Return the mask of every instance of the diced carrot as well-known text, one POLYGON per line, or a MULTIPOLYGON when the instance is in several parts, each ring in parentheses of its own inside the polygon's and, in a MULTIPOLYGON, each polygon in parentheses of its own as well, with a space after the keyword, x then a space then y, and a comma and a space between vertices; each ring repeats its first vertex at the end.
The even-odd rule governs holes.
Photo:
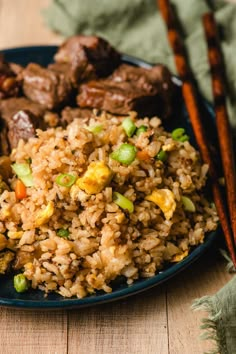
POLYGON ((25 198, 26 196, 27 198, 26 188, 23 182, 19 179, 16 181, 15 188, 15 194, 17 199, 21 199, 20 200, 25 198))
POLYGON ((149 154, 145 151, 138 151, 136 155, 139 160, 144 160, 142 161, 149 160, 150 158, 149 154))

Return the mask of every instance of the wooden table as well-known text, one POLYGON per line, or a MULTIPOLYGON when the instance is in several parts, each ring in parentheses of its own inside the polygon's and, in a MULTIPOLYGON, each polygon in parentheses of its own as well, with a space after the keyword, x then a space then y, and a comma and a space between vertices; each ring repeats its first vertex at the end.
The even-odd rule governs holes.
MULTIPOLYGON (((224 285, 230 278, 225 269, 225 263, 216 251, 212 251, 203 256, 199 261, 164 285, 122 301, 87 309, 68 311, 37 311, 0 308, 0 354, 141 354, 201 354, 209 348, 209 344, 199 340, 200 330, 200 321, 204 314, 192 311, 190 307, 193 300, 204 295, 213 294, 224 285)), ((41 44, 56 44, 61 42, 62 38, 48 30, 43 23, 40 10, 48 5, 49 0, 0 0, 0 49, 10 47, 41 44)))

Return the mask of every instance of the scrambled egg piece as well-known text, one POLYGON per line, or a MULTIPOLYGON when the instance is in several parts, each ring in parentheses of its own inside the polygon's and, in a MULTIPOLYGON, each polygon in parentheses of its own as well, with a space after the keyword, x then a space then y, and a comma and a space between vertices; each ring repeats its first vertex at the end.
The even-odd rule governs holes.
POLYGON ((188 256, 189 252, 189 250, 185 250, 184 252, 177 254, 172 257, 171 262, 179 262, 188 256))
POLYGON ((150 195, 146 196, 146 198, 144 199, 154 202, 161 209, 165 216, 167 220, 171 219, 176 208, 176 203, 174 199, 174 195, 173 192, 167 189, 154 189, 150 195))
POLYGON ((2 207, 0 210, 0 217, 2 221, 5 221, 11 214, 11 208, 8 204, 6 207, 2 207))
POLYGON ((13 239, 13 240, 17 239, 21 239, 22 235, 23 235, 23 231, 8 231, 7 237, 8 235, 9 239, 13 239))
POLYGON ((176 142, 172 141, 173 142, 169 142, 168 144, 162 146, 162 150, 165 151, 170 151, 174 150, 176 146, 176 142))
POLYGON ((100 192, 108 185, 111 180, 112 176, 112 172, 108 166, 102 161, 98 161, 94 162, 91 162, 83 176, 76 181, 76 185, 81 189, 85 191, 88 194, 96 194, 100 192))
POLYGON ((39 211, 36 216, 35 221, 35 227, 39 227, 48 222, 53 214, 54 212, 54 204, 51 200, 46 207, 42 210, 39 211))

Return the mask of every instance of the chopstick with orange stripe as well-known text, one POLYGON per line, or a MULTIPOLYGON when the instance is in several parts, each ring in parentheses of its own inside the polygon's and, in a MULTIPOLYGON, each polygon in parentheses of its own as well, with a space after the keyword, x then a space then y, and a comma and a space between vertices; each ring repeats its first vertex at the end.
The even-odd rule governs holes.
POLYGON ((197 142, 204 162, 208 164, 210 177, 212 182, 212 188, 213 196, 225 238, 228 249, 235 267, 236 269, 236 253, 232 232, 223 199, 218 180, 217 170, 214 164, 212 155, 209 147, 209 143, 206 136, 201 118, 200 111, 198 107, 196 96, 196 90, 193 81, 191 71, 189 68, 183 44, 177 29, 177 20, 170 4, 168 0, 158 0, 159 8, 167 28, 169 42, 174 53, 175 62, 178 73, 183 82, 182 87, 182 91, 187 110, 190 118, 195 137, 197 142))
POLYGON ((217 26, 214 17, 212 13, 206 13, 202 18, 208 49, 208 58, 210 66, 212 79, 212 87, 213 93, 217 127, 219 144, 220 144, 221 157, 223 164, 224 175, 226 183, 226 188, 230 217, 235 245, 236 243, 236 175, 234 157, 232 138, 226 104, 226 96, 225 92, 223 60, 218 38, 217 26))

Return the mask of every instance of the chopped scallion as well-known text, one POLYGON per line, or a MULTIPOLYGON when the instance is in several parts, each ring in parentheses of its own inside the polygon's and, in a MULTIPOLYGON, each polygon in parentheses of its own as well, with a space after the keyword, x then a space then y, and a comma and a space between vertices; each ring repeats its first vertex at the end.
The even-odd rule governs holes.
POLYGON ((118 205, 118 206, 124 210, 127 210, 129 213, 133 213, 134 209, 134 205, 132 201, 131 201, 127 198, 121 194, 117 192, 114 192, 113 195, 113 199, 114 203, 118 205))
POLYGON ((70 234, 68 230, 66 229, 60 228, 62 229, 57 230, 57 235, 60 237, 64 238, 68 238, 69 234, 70 234))
POLYGON ((126 133, 128 137, 132 137, 136 130, 136 127, 134 123, 131 119, 132 118, 127 117, 127 118, 123 120, 122 125, 122 126, 126 133))
POLYGON ((30 187, 34 186, 34 183, 32 174, 28 174, 30 175, 22 176, 20 177, 19 175, 19 178, 23 183, 26 187, 30 187))
POLYGON ((26 187, 31 187, 34 185, 33 180, 31 169, 28 163, 14 163, 16 164, 11 165, 13 170, 19 179, 23 182, 26 187))
POLYGON ((177 128, 172 131, 171 135, 173 139, 173 140, 181 142, 184 142, 189 140, 189 136, 186 134, 185 133, 185 129, 183 128, 177 128))
POLYGON ((136 134, 138 136, 142 133, 146 132, 148 128, 146 127, 148 126, 142 125, 138 128, 137 127, 136 134))
POLYGON ((130 144, 126 143, 124 143, 116 150, 111 153, 110 156, 113 159, 123 164, 130 165, 134 160, 136 156, 136 151, 137 153, 136 147, 130 144))
POLYGON ((184 209, 185 210, 189 212, 195 212, 196 210, 196 208, 194 204, 191 199, 185 196, 182 196, 181 199, 184 209))
POLYGON ((167 154, 164 150, 160 150, 156 156, 157 160, 159 160, 163 162, 165 162, 167 159, 167 154))
POLYGON ((30 167, 28 163, 14 163, 12 166, 12 168, 16 175, 19 177, 25 176, 30 174, 31 172, 31 171, 30 167))
POLYGON ((88 126, 86 129, 94 134, 99 134, 103 129, 103 125, 94 125, 92 126, 88 126))
POLYGON ((57 184, 63 187, 70 187, 75 183, 76 179, 76 177, 72 175, 68 174, 61 174, 59 175, 58 175, 55 181, 57 184))

